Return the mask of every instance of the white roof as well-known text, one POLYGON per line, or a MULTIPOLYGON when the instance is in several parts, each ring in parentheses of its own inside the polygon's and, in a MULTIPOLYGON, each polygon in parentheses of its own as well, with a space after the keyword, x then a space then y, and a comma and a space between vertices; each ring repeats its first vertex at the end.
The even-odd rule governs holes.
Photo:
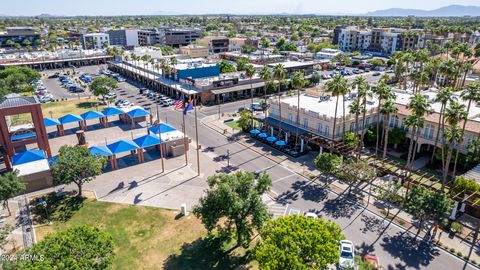
POLYGON ((24 176, 29 175, 40 172, 46 171, 50 169, 50 167, 47 159, 42 159, 44 160, 40 160, 13 166, 13 170, 18 170, 19 172, 19 176, 24 176))

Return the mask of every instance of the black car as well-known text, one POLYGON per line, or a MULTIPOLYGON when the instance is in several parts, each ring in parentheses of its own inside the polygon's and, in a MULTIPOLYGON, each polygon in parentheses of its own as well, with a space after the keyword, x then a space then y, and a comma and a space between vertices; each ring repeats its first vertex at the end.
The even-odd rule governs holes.
POLYGON ((58 72, 57 72, 53 74, 48 77, 49 79, 58 78, 60 77, 60 73, 58 72))
POLYGON ((73 93, 82 93, 86 91, 81 87, 79 86, 70 86, 68 90, 73 93))

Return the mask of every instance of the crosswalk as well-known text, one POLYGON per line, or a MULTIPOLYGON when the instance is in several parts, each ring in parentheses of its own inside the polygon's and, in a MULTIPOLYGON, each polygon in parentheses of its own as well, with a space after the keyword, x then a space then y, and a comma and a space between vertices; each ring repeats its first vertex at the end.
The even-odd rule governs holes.
POLYGON ((288 207, 288 203, 287 205, 285 205, 278 203, 275 201, 269 196, 265 194, 262 197, 263 202, 267 205, 267 209, 270 214, 272 214, 272 218, 275 219, 281 217, 283 217, 286 213, 288 207))

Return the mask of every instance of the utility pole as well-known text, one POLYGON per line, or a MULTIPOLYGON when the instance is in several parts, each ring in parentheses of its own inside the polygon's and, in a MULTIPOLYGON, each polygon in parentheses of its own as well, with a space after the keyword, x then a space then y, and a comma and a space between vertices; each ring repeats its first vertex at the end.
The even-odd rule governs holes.
POLYGON ((185 104, 186 100, 185 99, 185 95, 182 93, 183 98, 182 99, 183 104, 182 119, 183 123, 182 128, 184 143, 184 148, 185 162, 185 166, 189 165, 188 164, 188 160, 187 151, 188 144, 186 136, 185 116, 185 104))
POLYGON ((196 144, 197 160, 197 176, 201 175, 200 174, 200 163, 199 152, 200 148, 198 136, 198 129, 197 112, 197 98, 195 95, 194 105, 195 127, 196 144))
POLYGON ((160 150, 161 163, 162 169, 162 174, 164 171, 164 167, 163 150, 161 134, 161 128, 159 112, 158 104, 156 105, 157 109, 157 127, 159 135, 160 145, 159 144, 160 150))

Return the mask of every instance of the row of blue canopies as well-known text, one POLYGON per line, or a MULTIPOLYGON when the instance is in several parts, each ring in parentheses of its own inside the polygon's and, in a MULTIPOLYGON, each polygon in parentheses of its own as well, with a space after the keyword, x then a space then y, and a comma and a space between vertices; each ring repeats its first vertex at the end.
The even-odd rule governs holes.
MULTIPOLYGON (((157 134, 175 131, 176 129, 168 125, 162 123, 159 125, 155 125, 148 128, 148 130, 154 134, 149 134, 130 140, 123 139, 104 146, 93 146, 89 148, 90 152, 94 155, 99 155, 108 157, 122 153, 150 147, 158 145, 162 142, 157 134)), ((15 166, 40 160, 47 159, 43 150, 28 150, 23 152, 15 154, 12 158, 12 164, 15 166)), ((54 162, 55 157, 51 158, 54 162)))
POLYGON ((115 107, 108 107, 100 112, 91 110, 81 114, 82 115, 68 114, 63 116, 59 118, 44 118, 45 126, 55 126, 60 125, 82 121, 87 120, 104 118, 105 117, 123 114, 127 114, 129 117, 133 118, 144 117, 150 115, 150 112, 142 108, 136 108, 127 112, 119 108, 115 107))
POLYGON ((259 131, 261 130, 256 129, 252 129, 251 131, 250 129, 250 134, 254 135, 266 140, 271 143, 275 143, 275 145, 280 146, 285 146, 286 144, 286 142, 282 140, 278 140, 276 137, 272 136, 270 136, 266 133, 259 131))

